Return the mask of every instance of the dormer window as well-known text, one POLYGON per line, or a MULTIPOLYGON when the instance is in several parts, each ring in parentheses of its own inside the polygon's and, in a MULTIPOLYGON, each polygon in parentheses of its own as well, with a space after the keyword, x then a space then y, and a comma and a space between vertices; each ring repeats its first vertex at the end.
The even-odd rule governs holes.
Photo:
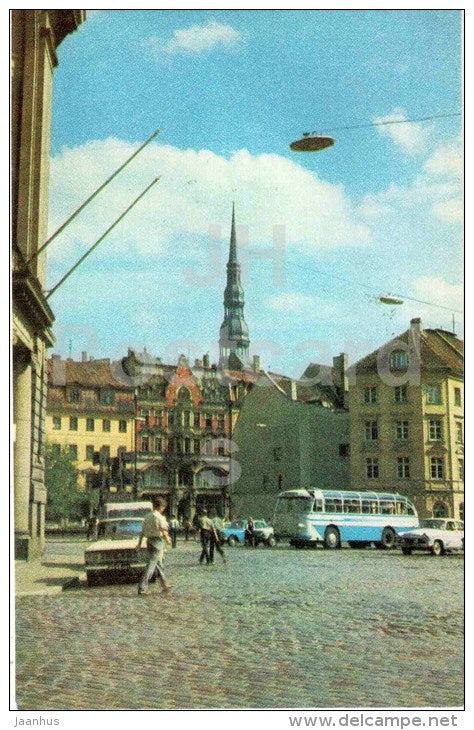
POLYGON ((398 350, 391 353, 390 358, 390 368, 393 370, 403 370, 407 369, 408 365, 408 353, 402 350, 398 350))
POLYGON ((108 389, 101 389, 100 392, 100 403, 103 405, 112 405, 114 401, 114 393, 112 390, 108 389))
POLYGON ((78 388, 68 388, 67 393, 67 400, 69 403, 78 404, 80 401, 80 389, 78 388))

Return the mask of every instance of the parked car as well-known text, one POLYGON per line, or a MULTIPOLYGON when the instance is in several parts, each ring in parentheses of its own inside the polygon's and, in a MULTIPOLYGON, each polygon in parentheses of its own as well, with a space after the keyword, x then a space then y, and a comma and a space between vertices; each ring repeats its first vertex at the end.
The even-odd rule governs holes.
POLYGON ((85 568, 87 580, 89 586, 119 578, 130 580, 137 580, 142 573, 147 563, 148 556, 146 547, 136 548, 144 519, 136 517, 128 518, 115 518, 100 520, 98 526, 98 539, 88 546, 85 551, 85 568))
POLYGON ((419 527, 400 534, 400 544, 403 554, 410 555, 413 550, 422 550, 427 551, 436 556, 455 550, 464 550, 464 523, 462 522, 447 518, 430 518, 420 520, 419 527))
MULTIPOLYGON (((229 544, 229 546, 233 546, 238 543, 245 544, 245 535, 247 527, 247 520, 237 520, 227 525, 220 530, 221 539, 229 544)), ((254 537, 256 546, 262 543, 272 548, 276 544, 273 527, 269 525, 263 520, 254 520, 254 537)))

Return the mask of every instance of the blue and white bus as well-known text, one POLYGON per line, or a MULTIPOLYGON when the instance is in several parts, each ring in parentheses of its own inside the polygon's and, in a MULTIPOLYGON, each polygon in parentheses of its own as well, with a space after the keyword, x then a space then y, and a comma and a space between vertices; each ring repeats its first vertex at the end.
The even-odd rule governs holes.
POLYGON ((400 494, 312 489, 295 489, 280 493, 276 504, 273 523, 276 539, 289 539, 290 544, 296 547, 315 546, 319 543, 329 549, 339 548, 342 542, 348 542, 351 547, 365 547, 373 543, 379 548, 392 548, 397 540, 397 534, 419 525, 416 509, 411 501, 400 494))

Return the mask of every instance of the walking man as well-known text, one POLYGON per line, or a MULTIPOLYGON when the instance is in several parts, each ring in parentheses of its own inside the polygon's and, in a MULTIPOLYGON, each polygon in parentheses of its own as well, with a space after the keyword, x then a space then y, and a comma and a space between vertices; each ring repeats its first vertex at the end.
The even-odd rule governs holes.
POLYGON ((200 522, 200 538, 202 550, 199 560, 200 565, 205 559, 207 564, 212 562, 210 554, 211 541, 214 528, 212 521, 207 515, 207 510, 203 509, 201 513, 200 522))
POLYGON ((164 591, 170 590, 171 586, 167 581, 164 574, 162 565, 165 542, 169 545, 171 544, 168 529, 168 524, 164 514, 167 505, 166 501, 158 497, 153 500, 154 506, 154 510, 146 515, 143 524, 137 547, 139 549, 144 538, 147 540, 148 562, 139 585, 138 590, 139 595, 148 595, 148 583, 156 571, 159 579, 164 591))
POLYGON ((178 530, 179 528, 179 522, 176 518, 172 518, 169 522, 169 530, 171 541, 172 548, 176 548, 178 530))

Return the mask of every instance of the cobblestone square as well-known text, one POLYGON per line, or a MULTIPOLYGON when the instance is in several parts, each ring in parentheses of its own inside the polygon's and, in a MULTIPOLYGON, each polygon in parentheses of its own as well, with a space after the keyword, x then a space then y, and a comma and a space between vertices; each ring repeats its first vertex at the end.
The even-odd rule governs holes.
MULTIPOLYGON (((82 579, 79 588, 52 595, 27 596, 16 599, 16 697, 19 710, 101 709, 209 709, 343 707, 455 707, 463 704, 463 557, 453 555, 437 559, 427 555, 402 556, 398 551, 358 550, 294 550, 286 546, 226 549, 228 564, 198 565, 199 544, 178 540, 178 548, 167 552, 165 570, 175 589, 166 595, 155 585, 150 596, 138 598, 135 584, 119 584, 88 588, 82 579)), ((49 543, 47 555, 82 562, 85 541, 49 543)))

